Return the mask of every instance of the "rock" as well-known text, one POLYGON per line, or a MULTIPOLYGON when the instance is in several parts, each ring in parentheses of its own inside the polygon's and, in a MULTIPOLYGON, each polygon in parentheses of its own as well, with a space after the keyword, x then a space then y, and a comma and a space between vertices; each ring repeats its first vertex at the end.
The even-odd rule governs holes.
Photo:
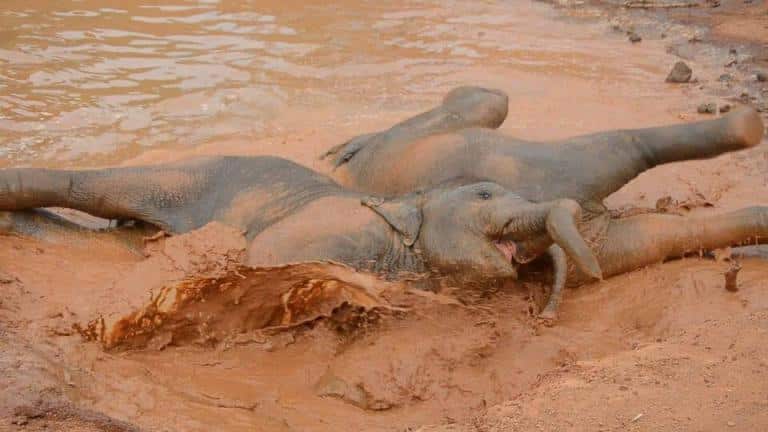
POLYGON ((768 81, 768 73, 762 71, 758 71, 756 74, 756 77, 757 81, 761 82, 765 82, 768 81))
POLYGON ((733 80, 733 76, 732 75, 728 73, 724 73, 719 76, 718 81, 725 82, 729 82, 733 80))
POLYGON ((703 114, 715 114, 717 111, 717 104, 713 103, 709 102, 711 103, 703 103, 698 106, 697 111, 698 113, 703 114))
POLYGON ((752 99, 752 96, 747 92, 745 91, 740 94, 739 98, 742 102, 747 103, 752 99))
POLYGON ((730 427, 735 427, 736 425, 736 423, 732 421, 728 421, 727 424, 730 427))
POLYGON ((729 104, 724 104, 719 107, 719 112, 722 113, 726 113, 730 111, 731 107, 731 105, 729 104))
POLYGON ((686 63, 682 61, 678 61, 673 67, 666 79, 666 82, 673 83, 686 83, 690 81, 692 76, 692 70, 686 63))
POLYGON ((638 34, 634 32, 630 32, 628 36, 628 40, 633 43, 638 43, 643 40, 642 39, 638 34))

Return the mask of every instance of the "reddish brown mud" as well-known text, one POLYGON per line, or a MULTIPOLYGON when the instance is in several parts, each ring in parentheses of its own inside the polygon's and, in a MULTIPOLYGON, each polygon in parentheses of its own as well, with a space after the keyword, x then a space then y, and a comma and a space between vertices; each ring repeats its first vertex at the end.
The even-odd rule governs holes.
MULTIPOLYGON (((723 287, 730 262, 693 258, 666 263, 565 292, 560 319, 554 327, 543 327, 530 317, 541 287, 521 284, 492 292, 467 292, 461 287, 437 294, 420 291, 406 283, 390 283, 327 262, 260 270, 240 267, 245 242, 227 227, 212 225, 186 235, 149 242, 145 257, 96 239, 68 242, 3 236, 0 256, 0 430, 145 431, 298 431, 761 430, 768 427, 768 264, 756 258, 741 258, 737 293, 723 287)), ((745 87, 757 104, 762 94, 747 65, 729 86, 718 80, 730 58, 729 50, 706 49, 709 42, 741 40, 739 19, 760 23, 764 15, 713 15, 713 38, 688 49, 684 35, 710 25, 706 13, 696 22, 669 21, 576 8, 556 11, 546 4, 523 2, 342 2, 308 6, 302 2, 177 3, 147 7, 110 1, 51 2, 4 2, 0 17, 0 136, 4 166, 94 166, 162 162, 200 154, 277 154, 317 168, 322 151, 356 134, 380 129, 433 105, 454 85, 471 84, 498 87, 510 94, 510 115, 501 130, 523 138, 546 139, 621 127, 639 127, 707 118, 695 112, 699 102, 737 100, 745 87), (665 40, 640 31, 644 41, 633 44, 610 26, 631 21, 672 29, 665 40), (700 83, 676 86, 663 82, 677 55, 684 54, 700 83)), ((714 213, 757 204, 768 205, 768 149, 764 144, 747 152, 650 170, 608 200, 612 208, 660 206, 668 211, 714 213)))

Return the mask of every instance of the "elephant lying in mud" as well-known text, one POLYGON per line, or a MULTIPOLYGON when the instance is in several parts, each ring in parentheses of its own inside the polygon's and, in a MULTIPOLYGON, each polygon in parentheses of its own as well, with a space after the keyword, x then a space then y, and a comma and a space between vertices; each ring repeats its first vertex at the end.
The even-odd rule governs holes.
MULTIPOLYGON (((611 276, 691 252, 762 240, 768 233, 768 209, 756 207, 714 217, 694 218, 655 214, 612 220, 601 203, 604 199, 644 171, 658 165, 677 161, 707 158, 757 145, 762 140, 764 125, 754 109, 742 107, 717 119, 680 125, 602 132, 551 142, 536 143, 511 138, 493 130, 502 124, 507 113, 508 98, 502 91, 473 87, 461 87, 451 91, 438 107, 402 122, 384 131, 358 136, 331 149, 322 156, 331 166, 331 176, 348 189, 388 196, 395 196, 426 188, 490 180, 533 202, 568 198, 578 202, 586 208, 579 228, 598 258, 604 276, 611 276)), ((583 282, 588 276, 568 265, 561 251, 554 247, 551 251, 555 269, 555 282, 550 300, 541 316, 551 318, 555 316, 563 285, 583 282)), ((518 263, 527 263, 533 256, 524 256, 519 248, 510 253, 518 263)))
MULTIPOLYGON (((32 234, 42 226, 50 230, 75 230, 74 225, 57 219, 33 208, 62 207, 79 210, 101 218, 141 221, 168 233, 184 233, 216 221, 243 231, 248 241, 247 265, 268 266, 307 261, 329 260, 388 275, 424 273, 454 278, 464 283, 516 277, 516 268, 511 256, 521 250, 535 257, 556 243, 589 275, 601 277, 599 265, 575 227, 581 208, 573 200, 557 200, 545 203, 531 203, 493 183, 483 182, 433 189, 385 201, 345 190, 327 177, 289 161, 273 157, 212 157, 161 165, 76 171, 23 168, 0 170, 0 210, 5 211, 4 230, 32 234)), ((109 236, 148 234, 146 225, 140 224, 135 229, 123 227, 106 231, 109 236)))

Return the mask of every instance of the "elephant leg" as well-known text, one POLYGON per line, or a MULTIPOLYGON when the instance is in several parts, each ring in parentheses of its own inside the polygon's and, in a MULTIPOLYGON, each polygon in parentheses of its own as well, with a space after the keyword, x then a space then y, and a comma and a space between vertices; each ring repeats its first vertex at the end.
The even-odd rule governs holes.
POLYGON ((449 133, 468 128, 483 128, 496 129, 501 125, 507 116, 508 108, 508 96, 500 90, 466 86, 453 89, 444 98, 440 105, 430 110, 405 120, 384 131, 356 136, 348 141, 332 148, 322 155, 321 159, 333 156, 352 146, 360 146, 373 142, 381 143, 410 142, 428 136, 449 133))
MULTIPOLYGON (((668 259, 681 257, 687 254, 731 246, 764 243, 768 243, 768 207, 751 207, 713 216, 682 216, 658 214, 649 214, 620 219, 611 220, 604 238, 597 241, 597 256, 605 277, 627 272, 668 259)), ((577 279, 585 280, 583 276, 577 279)))
POLYGON ((602 200, 644 171, 658 165, 678 161, 709 158, 728 152, 740 150, 757 145, 763 137, 764 127, 759 115, 752 107, 740 107, 717 119, 684 124, 642 129, 612 131, 571 138, 558 143, 562 145, 562 165, 572 165, 582 171, 584 181, 580 182, 579 200, 602 200))
POLYGON ((181 232, 200 224, 189 218, 183 208, 200 200, 211 175, 206 170, 207 166, 203 165, 187 167, 179 165, 104 169, 76 171, 26 168, 0 170, 0 210, 16 211, 47 207, 63 207, 79 210, 102 218, 123 220, 130 219, 148 222, 168 232, 181 232))
POLYGON ((18 235, 35 238, 40 240, 56 242, 75 242, 79 241, 106 242, 122 246, 135 253, 141 254, 145 239, 155 233, 156 229, 141 224, 114 228, 93 229, 77 224, 54 213, 43 209, 34 209, 32 210, 10 211, 0 211, 0 235, 18 235))

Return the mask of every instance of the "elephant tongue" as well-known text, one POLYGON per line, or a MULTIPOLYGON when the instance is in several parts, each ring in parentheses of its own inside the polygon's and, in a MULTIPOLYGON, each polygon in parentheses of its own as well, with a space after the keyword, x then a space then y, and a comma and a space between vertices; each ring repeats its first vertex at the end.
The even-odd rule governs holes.
POLYGON ((506 241, 502 240, 500 241, 494 241, 494 244, 498 250, 502 252, 507 260, 512 263, 517 250, 516 244, 512 241, 506 241))

